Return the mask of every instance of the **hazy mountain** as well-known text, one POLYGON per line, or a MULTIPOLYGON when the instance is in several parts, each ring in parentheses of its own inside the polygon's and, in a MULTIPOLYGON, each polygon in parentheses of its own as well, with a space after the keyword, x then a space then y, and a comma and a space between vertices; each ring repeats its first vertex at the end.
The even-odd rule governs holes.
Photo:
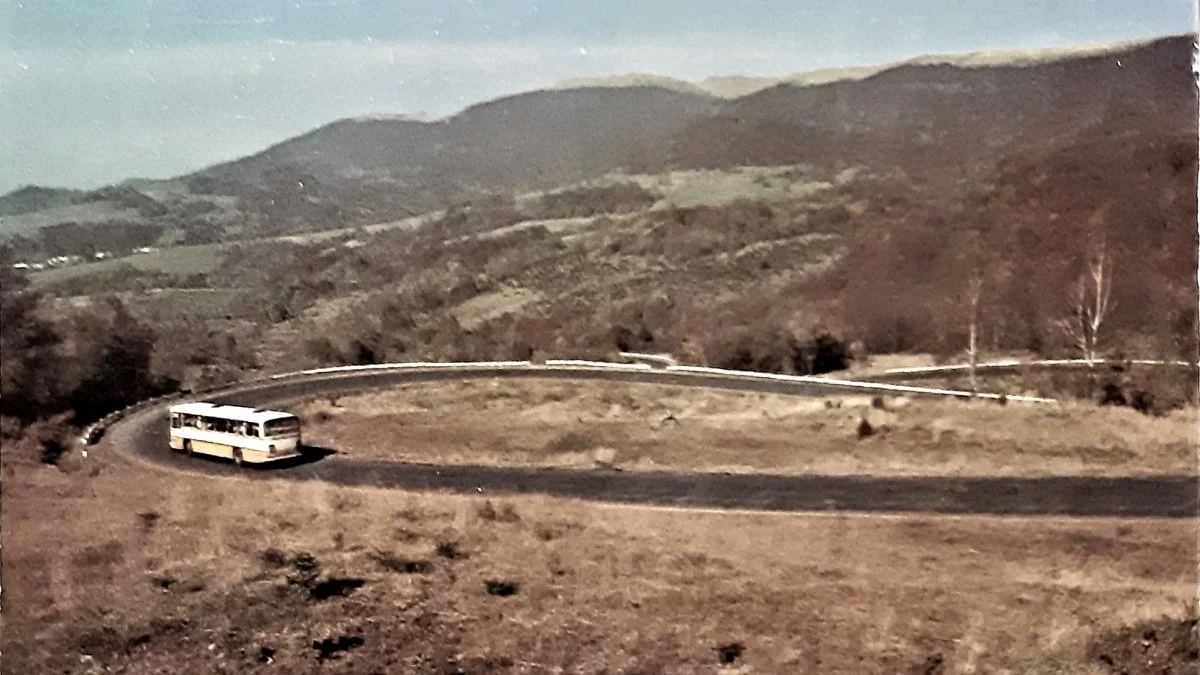
POLYGON ((741 163, 779 164, 791 162, 861 164, 880 169, 900 168, 913 175, 966 172, 988 168, 1003 155, 1069 139, 1141 128, 1188 130, 1195 126, 1196 98, 1190 71, 1191 39, 1171 38, 1110 53, 1075 58, 1032 60, 1028 65, 962 66, 940 63, 903 64, 857 81, 840 81, 818 86, 779 85, 727 103, 717 115, 697 120, 650 151, 654 160, 668 165, 718 167, 741 163))
POLYGON ((1063 53, 1009 53, 1006 60, 994 55, 923 58, 864 76, 865 71, 841 71, 823 76, 844 78, 822 84, 782 83, 733 100, 720 101, 679 83, 625 78, 597 86, 532 92, 484 103, 437 122, 380 119, 340 121, 268 149, 263 153, 204 171, 203 175, 234 182, 256 182, 279 170, 310 173, 320 181, 379 180, 424 187, 449 183, 489 190, 561 184, 625 168, 655 171, 678 167, 804 162, 878 165, 918 173, 941 169, 970 170, 991 165, 1001 153, 1071 137, 1117 132, 1131 124, 1170 128, 1194 126, 1194 88, 1190 73, 1192 42, 1185 36, 1147 43, 1063 53))
POLYGON ((627 74, 603 77, 591 77, 571 78, 555 83, 546 89, 551 90, 594 88, 654 87, 699 95, 714 94, 702 85, 675 78, 644 73, 631 73, 627 74))
POLYGON ((24 186, 6 194, 0 197, 0 217, 29 213, 45 209, 72 204, 76 198, 80 197, 85 192, 76 190, 33 186, 24 186))
POLYGON ((658 88, 640 87, 590 88, 525 93, 475 105, 448 119, 432 122, 370 118, 342 120, 277 145, 257 155, 205 170, 199 174, 226 183, 260 183, 273 173, 292 171, 308 173, 323 182, 374 180, 427 187, 449 183, 488 190, 559 185, 620 169, 632 158, 632 150, 651 139, 665 138, 683 129, 689 121, 715 114, 719 107, 710 97, 658 88))
MULTIPOLYGON (((238 207, 252 214, 248 227, 282 231, 301 226, 330 227, 398 218, 466 199, 483 192, 549 188, 622 171, 655 173, 673 169, 804 163, 824 167, 864 166, 877 173, 899 170, 917 180, 959 179, 986 172, 1005 156, 1147 128, 1194 134, 1196 108, 1191 35, 1144 42, 1063 50, 927 56, 887 67, 826 70, 783 78, 711 78, 699 84, 643 75, 569 82, 557 88, 514 95, 472 106, 451 117, 433 121, 384 116, 340 120, 241 159, 221 164, 161 185, 137 184, 141 191, 166 204, 185 202, 194 195, 239 197, 238 207), (752 92, 729 100, 713 95, 752 92), (171 190, 184 190, 181 199, 168 199, 171 190)), ((0 199, 0 214, 18 214, 78 200, 79 194, 25 187, 0 199)))

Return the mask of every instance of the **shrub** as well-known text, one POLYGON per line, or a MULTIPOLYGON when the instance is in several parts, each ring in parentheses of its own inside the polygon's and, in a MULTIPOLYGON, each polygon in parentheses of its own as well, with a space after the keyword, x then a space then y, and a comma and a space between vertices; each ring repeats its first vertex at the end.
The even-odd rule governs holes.
POLYGON ((1088 659, 1106 672, 1119 673, 1152 672, 1171 673, 1194 672, 1200 661, 1200 622, 1193 602, 1184 617, 1174 617, 1168 616, 1131 625, 1095 636, 1087 647, 1088 659))
POLYGON ((823 332, 806 341, 801 341, 791 332, 777 325, 769 325, 765 328, 757 330, 743 328, 731 336, 711 341, 705 352, 706 361, 713 367, 764 372, 804 374, 819 374, 846 369, 850 361, 849 349, 844 341, 823 332))
POLYGON ((866 417, 860 418, 860 420, 856 428, 856 434, 859 439, 863 439, 871 436, 875 434, 875 430, 866 417))
POLYGON ((504 580, 493 579, 485 580, 485 590, 490 595, 502 597, 507 597, 517 594, 519 590, 519 584, 516 582, 504 580))
POLYGON ((467 558, 468 554, 462 550, 460 546, 457 542, 449 540, 441 540, 436 545, 436 552, 438 556, 451 560, 458 560, 467 558))
POLYGON ((496 509, 490 500, 486 500, 482 505, 477 508, 477 514, 481 520, 496 522, 516 522, 520 520, 519 516, 512 505, 507 503, 503 504, 499 510, 496 509))
POLYGON ((38 422, 29 429, 29 436, 36 442, 39 449, 39 461, 44 464, 51 465, 58 465, 64 454, 70 447, 74 435, 68 423, 68 419, 74 415, 66 413, 38 422))

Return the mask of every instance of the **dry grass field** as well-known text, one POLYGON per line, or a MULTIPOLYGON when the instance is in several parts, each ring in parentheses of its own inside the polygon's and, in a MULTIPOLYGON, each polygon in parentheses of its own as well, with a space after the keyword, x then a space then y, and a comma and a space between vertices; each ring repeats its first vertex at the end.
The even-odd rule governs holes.
POLYGON ((224 252, 219 244, 190 246, 174 246, 144 254, 35 272, 29 275, 30 281, 36 286, 59 282, 85 275, 106 272, 127 264, 143 271, 156 272, 167 272, 181 276, 196 273, 209 273, 219 265, 224 252))
POLYGON ((449 496, 168 474, 107 460, 102 453, 58 469, 7 465, 4 477, 4 663, 12 672, 123 673, 347 672, 362 673, 1104 673, 1141 666, 1174 650, 1177 669, 1186 655, 1187 624, 1164 619, 1153 632, 1119 633, 1129 623, 1181 615, 1196 591, 1195 521, 886 517, 698 512, 612 507, 539 497, 449 496))
POLYGON ((303 402, 293 408, 305 419, 307 440, 353 458, 422 462, 589 468, 609 464, 628 470, 676 470, 815 474, 1048 476, 1053 475, 1115 476, 1195 473, 1197 431, 1194 411, 1183 410, 1166 417, 1149 417, 1129 409, 1073 404, 1052 407, 960 401, 887 399, 882 409, 873 407, 870 397, 828 399, 705 390, 646 384, 494 379, 409 385, 393 391, 303 402), (860 439, 858 426, 865 417, 873 433, 860 439))

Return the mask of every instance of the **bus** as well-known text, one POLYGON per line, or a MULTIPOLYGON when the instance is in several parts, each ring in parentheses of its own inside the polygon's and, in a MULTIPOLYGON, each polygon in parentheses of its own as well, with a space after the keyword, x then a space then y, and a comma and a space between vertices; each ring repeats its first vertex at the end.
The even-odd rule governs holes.
POLYGON ((202 454, 232 459, 236 464, 273 462, 298 456, 302 453, 300 420, 291 413, 206 402, 194 402, 175 405, 169 409, 170 423, 169 443, 172 449, 190 454, 202 454))

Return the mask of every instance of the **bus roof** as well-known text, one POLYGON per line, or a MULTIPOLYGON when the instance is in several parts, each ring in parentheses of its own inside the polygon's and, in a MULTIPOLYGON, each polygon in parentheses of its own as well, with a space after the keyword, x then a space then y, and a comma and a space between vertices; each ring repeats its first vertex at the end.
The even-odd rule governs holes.
POLYGON ((281 419, 295 418, 293 414, 284 412, 265 410, 239 406, 214 404, 209 402, 195 402, 179 404, 171 407, 170 412, 174 414, 182 414, 222 418, 241 422, 260 423, 281 419))

